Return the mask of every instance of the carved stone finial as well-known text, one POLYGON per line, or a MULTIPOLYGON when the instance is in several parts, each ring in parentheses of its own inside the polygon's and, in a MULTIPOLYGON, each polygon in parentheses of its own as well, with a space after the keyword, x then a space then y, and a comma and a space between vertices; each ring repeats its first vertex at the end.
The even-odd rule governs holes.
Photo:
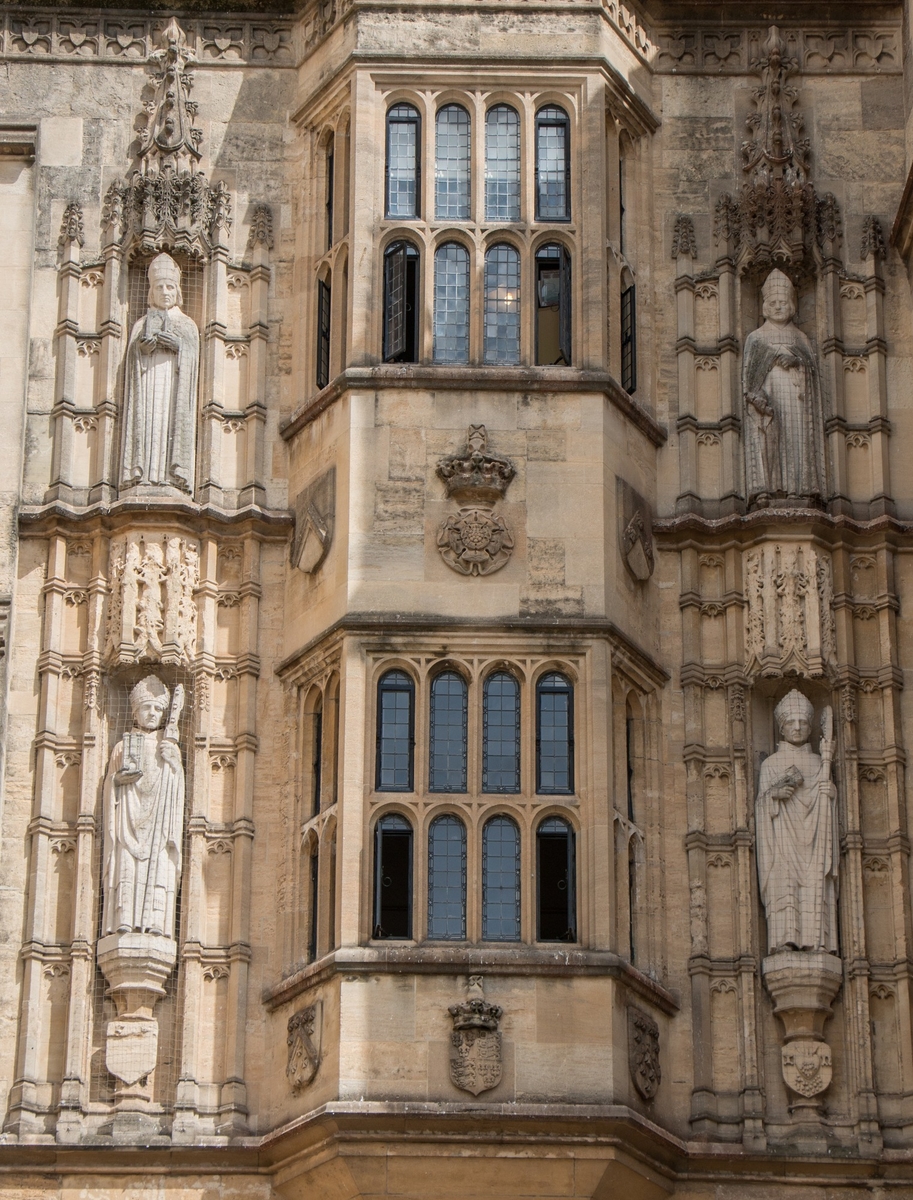
POLYGON ((881 225, 877 217, 873 215, 865 216, 861 244, 861 258, 866 259, 871 257, 883 260, 886 256, 886 244, 881 225))
POLYGON ((186 37, 177 20, 173 17, 162 31, 159 38, 160 47, 150 55, 149 62, 156 68, 154 98, 145 105, 149 120, 142 136, 139 155, 144 173, 157 172, 164 169, 193 171, 201 156, 199 148, 203 131, 193 126, 192 120, 196 113, 196 104, 188 99, 193 78, 186 68, 194 56, 187 46, 186 37))
POLYGON ((124 220, 125 196, 127 190, 122 184, 114 182, 108 188, 104 199, 101 222, 103 229, 113 228, 115 235, 119 235, 122 231, 124 220))
POLYGON ((491 1004, 484 999, 482 975, 472 975, 468 977, 467 1000, 448 1007, 453 1021, 453 1030, 451 1034, 450 1065, 451 1079, 455 1086, 476 1095, 495 1087, 501 1081, 502 1067, 502 1040, 498 1027, 502 1014, 501 1006, 491 1004))
POLYGON ((672 248, 672 257, 675 261, 681 256, 697 257, 697 249, 695 233, 692 218, 686 215, 678 214, 675 220, 672 248))
POLYGON ((82 208, 77 202, 71 202, 66 207, 62 222, 58 243, 61 247, 74 240, 81 248, 84 244, 83 213, 82 208))
POLYGON ((273 225, 271 208, 265 204, 257 204, 254 210, 250 225, 249 244, 251 248, 257 245, 263 245, 268 249, 273 249, 273 225))
POLYGON ((787 43, 776 26, 771 26, 763 48, 763 57, 752 64, 752 69, 761 74, 762 84, 753 93, 755 108, 746 121, 750 136, 742 145, 743 169, 753 182, 767 183, 776 178, 783 178, 789 183, 802 183, 807 180, 810 167, 810 148, 808 139, 802 137, 803 123, 801 114, 796 107, 798 96, 797 90, 786 81, 798 68, 798 61, 787 56, 787 43))

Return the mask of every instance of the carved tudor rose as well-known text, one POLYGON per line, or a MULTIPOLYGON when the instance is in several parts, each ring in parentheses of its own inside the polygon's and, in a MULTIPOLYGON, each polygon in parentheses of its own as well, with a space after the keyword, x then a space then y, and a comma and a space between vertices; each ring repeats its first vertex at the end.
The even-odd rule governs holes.
POLYGON ((629 1067, 632 1080, 637 1091, 644 1100, 653 1100, 661 1081, 661 1069, 659 1059, 659 1030, 655 1021, 645 1012, 632 1006, 628 1008, 629 1067))
POLYGON ((456 1087, 476 1095, 493 1088, 500 1082, 502 1071, 502 1041, 498 1026, 502 1013, 501 1007, 487 1002, 484 998, 482 976, 473 975, 469 977, 468 1000, 448 1007, 453 1021, 453 1030, 451 1034, 450 1071, 452 1081, 456 1087))
POLYGON ((320 1004, 314 1004, 294 1013, 288 1022, 288 1058, 286 1072, 293 1091, 297 1092, 313 1080, 320 1065, 320 1004))
POLYGON ((456 514, 449 516, 439 528, 437 543, 444 560, 451 568, 465 575, 488 575, 498 570, 508 562, 514 544, 512 536, 502 517, 494 511, 493 504, 503 496, 516 471, 509 459, 487 452, 487 433, 484 425, 469 426, 466 451, 459 455, 448 456, 439 462, 437 470, 445 485, 447 495, 463 505, 456 514))

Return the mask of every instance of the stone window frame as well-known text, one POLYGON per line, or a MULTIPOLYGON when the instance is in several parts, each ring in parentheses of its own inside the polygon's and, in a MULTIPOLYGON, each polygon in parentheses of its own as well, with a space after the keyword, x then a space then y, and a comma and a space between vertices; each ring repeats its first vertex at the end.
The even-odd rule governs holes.
POLYGON ((349 348, 348 307, 351 218, 349 198, 351 146, 351 114, 347 104, 312 130, 311 169, 315 220, 309 226, 308 237, 313 253, 313 323, 308 352, 310 359, 309 373, 319 392, 347 366, 349 348), (328 317, 330 333, 326 348, 321 347, 320 328, 320 280, 330 289, 328 317), (324 363, 320 361, 323 349, 324 363))
MULTIPOLYGON (((565 676, 573 688, 575 725, 583 732, 586 720, 584 654, 560 656, 531 653, 509 658, 495 655, 473 656, 473 663, 456 654, 420 665, 407 656, 374 655, 366 680, 368 703, 365 715, 369 741, 365 758, 366 784, 369 799, 365 846, 374 846, 376 824, 387 814, 403 815, 413 828, 412 908, 412 938, 390 940, 409 945, 519 945, 553 947, 556 942, 537 939, 536 834, 540 823, 553 816, 567 821, 572 829, 576 855, 577 939, 572 945, 586 944, 586 920, 578 899, 585 894, 588 835, 580 810, 587 783, 583 738, 574 739, 574 794, 536 794, 536 698, 539 679, 555 673, 565 676), (482 938, 482 837, 486 821, 501 814, 513 820, 520 831, 520 937, 517 942, 487 941, 482 938), (456 816, 466 828, 466 938, 440 940, 428 938, 428 838, 432 821, 446 814, 456 816), (521 790, 518 794, 482 792, 482 693, 485 679, 498 671, 509 671, 520 683, 521 790), (462 676, 468 685, 468 785, 466 793, 431 792, 429 786, 430 714, 431 682, 444 671, 454 671, 462 676), (414 738, 413 789, 409 792, 376 791, 376 742, 378 685, 382 677, 394 669, 410 675, 414 689, 414 738)), ((364 936, 372 942, 375 886, 373 851, 365 880, 364 936)))
MULTIPOLYGON (((465 365, 490 370, 505 365, 521 367, 554 365, 537 363, 537 253, 544 245, 560 245, 570 267, 577 265, 581 237, 575 213, 581 210, 579 192, 580 98, 574 85, 563 90, 550 87, 503 89, 443 87, 425 92, 380 85, 386 146, 387 113, 398 104, 409 104, 419 112, 421 135, 419 160, 435 165, 435 141, 438 111, 451 105, 460 105, 470 116, 470 217, 466 220, 438 220, 435 216, 435 170, 421 172, 419 216, 407 219, 380 218, 378 281, 382 288, 384 252, 393 241, 407 240, 417 247, 420 253, 418 299, 419 325, 414 363, 422 365, 452 367, 454 363, 435 363, 433 348, 433 318, 424 298, 434 296, 434 270, 436 249, 450 241, 463 245, 470 255, 469 324, 469 354, 465 365), (486 252, 497 243, 510 243, 520 253, 520 351, 516 364, 484 363, 484 268, 486 252), (520 116, 520 219, 516 221, 488 220, 484 216, 486 116, 489 110, 503 104, 512 107, 520 116), (567 114, 569 198, 570 218, 540 220, 536 215, 536 156, 538 113, 547 107, 559 107, 567 114)), ((570 364, 577 362, 576 335, 574 276, 569 269, 566 281, 571 295, 563 301, 570 318, 570 364)), ((386 213, 386 151, 384 155, 379 212, 386 213)), ((378 361, 387 361, 382 328, 378 361)))

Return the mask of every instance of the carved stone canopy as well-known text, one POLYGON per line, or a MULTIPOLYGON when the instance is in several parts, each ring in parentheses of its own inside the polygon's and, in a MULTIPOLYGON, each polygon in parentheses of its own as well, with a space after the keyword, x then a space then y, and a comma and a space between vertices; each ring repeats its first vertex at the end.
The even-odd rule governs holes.
POLYGON ((487 432, 484 425, 470 425, 468 433, 466 450, 460 454, 448 456, 440 460, 436 471, 444 483, 448 496, 464 504, 473 503, 492 504, 503 497, 516 472, 511 460, 487 451, 487 432))

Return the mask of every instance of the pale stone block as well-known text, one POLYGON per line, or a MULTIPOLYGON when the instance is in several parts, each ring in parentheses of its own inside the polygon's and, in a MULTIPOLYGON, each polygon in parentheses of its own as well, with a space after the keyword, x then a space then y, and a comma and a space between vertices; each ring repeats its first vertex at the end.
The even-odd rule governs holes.
POLYGON ((54 117, 43 117, 41 122, 39 160, 42 166, 76 166, 81 163, 83 152, 83 119, 78 117, 54 117))

